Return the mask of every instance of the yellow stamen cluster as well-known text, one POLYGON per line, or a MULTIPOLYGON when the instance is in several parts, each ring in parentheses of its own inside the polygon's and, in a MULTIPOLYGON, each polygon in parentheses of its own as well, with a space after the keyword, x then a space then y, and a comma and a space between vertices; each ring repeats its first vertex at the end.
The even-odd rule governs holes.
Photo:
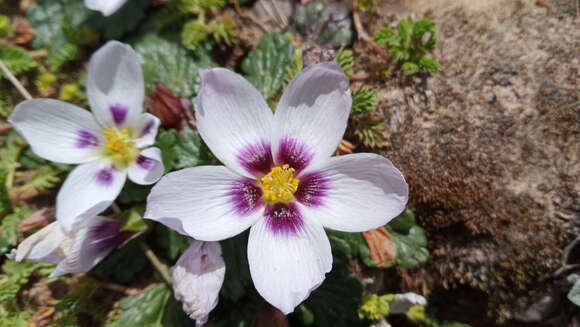
POLYGON ((104 155, 112 160, 114 164, 121 168, 128 166, 135 159, 138 154, 138 151, 133 140, 133 136, 130 130, 125 128, 123 129, 119 129, 114 127, 110 127, 103 130, 103 134, 106 141, 104 149, 104 155))
POLYGON ((286 163, 285 165, 275 167, 266 175, 260 178, 260 185, 262 189, 264 201, 267 203, 288 203, 294 201, 294 193, 298 190, 299 179, 294 178, 294 169, 289 167, 286 163))

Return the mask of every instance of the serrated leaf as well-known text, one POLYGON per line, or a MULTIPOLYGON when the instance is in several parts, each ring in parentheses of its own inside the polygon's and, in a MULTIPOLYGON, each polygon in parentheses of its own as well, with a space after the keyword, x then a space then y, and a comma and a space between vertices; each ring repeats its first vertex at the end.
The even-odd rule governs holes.
MULTIPOLYGON (((23 49, 17 47, 13 47, 7 46, 0 44, 0 58, 11 72, 16 75, 21 73, 26 72, 36 67, 36 63, 32 57, 23 49)), ((0 70, 0 78, 4 77, 4 73, 0 70)))
POLYGON ((176 161, 174 165, 174 169, 179 169, 197 166, 209 162, 209 151, 203 142, 198 132, 193 130, 188 129, 182 135, 178 135, 174 148, 176 155, 176 161))
POLYGON ((362 88, 352 91, 352 102, 351 113, 354 115, 365 113, 374 108, 378 103, 378 98, 379 94, 376 90, 368 88, 362 88))
POLYGON ((411 75, 414 74, 418 72, 420 68, 419 65, 416 64, 412 62, 407 62, 402 65, 403 72, 407 75, 411 75))
MULTIPOLYGON (((6 183, 8 175, 8 171, 4 168, 0 168, 0 217, 10 210, 12 206, 7 187, 6 188, 6 183)), ((2 253, 0 250, 0 254, 2 253)))
POLYGON ((177 154, 174 148, 177 141, 178 135, 176 129, 170 129, 168 130, 160 130, 157 137, 156 142, 154 146, 160 148, 162 155, 162 160, 164 164, 165 170, 166 173, 172 170, 176 159, 177 158, 177 154))
POLYGON ((160 82, 172 91, 177 96, 190 98, 196 94, 198 86, 198 69, 215 65, 205 48, 201 48, 194 52, 189 51, 182 46, 179 41, 169 40, 153 34, 147 36, 135 43, 135 49, 140 55, 146 85, 149 90, 156 83, 160 82))
POLYGON ((439 70, 439 65, 437 61, 431 58, 424 57, 420 59, 419 64, 423 70, 432 73, 437 73, 439 70))
POLYGON ((239 300, 246 292, 246 288, 251 285, 251 280, 247 258, 247 251, 248 231, 237 236, 220 242, 222 249, 222 254, 227 268, 224 283, 219 294, 235 302, 239 300))
POLYGON ((269 99, 276 95, 279 90, 283 85, 285 75, 292 62, 294 54, 294 48, 289 40, 282 33, 270 33, 263 36, 257 48, 249 53, 247 58, 242 63, 242 69, 245 74, 247 79, 259 90, 266 99, 269 99))
POLYGON ((578 306, 580 306, 580 279, 578 280, 577 280, 569 292, 568 291, 567 297, 571 302, 578 306))
POLYGON ((354 59, 353 52, 354 51, 343 48, 341 48, 338 52, 336 56, 334 61, 339 64, 341 68, 344 72, 346 75, 350 77, 353 73, 353 69, 354 59))
POLYGON ((404 234, 395 232, 392 228, 386 226, 396 245, 397 251, 396 264, 401 267, 407 269, 415 267, 424 262, 428 259, 429 255, 427 248, 427 241, 424 230, 420 227, 415 225, 409 229, 408 233, 404 234))
POLYGON ((372 259, 370 254, 370 250, 361 233, 351 233, 332 230, 327 230, 327 234, 333 250, 341 252, 349 259, 356 258, 360 258, 364 264, 371 267, 377 267, 377 262, 372 259))
POLYGON ((120 301, 120 306, 123 311, 119 317, 113 322, 106 325, 108 327, 123 327, 128 326, 153 327, 164 326, 162 324, 165 306, 172 293, 167 286, 163 284, 159 284, 150 288, 139 295, 126 298, 120 301))
POLYGON ((16 208, 13 213, 4 217, 0 226, 0 228, 2 231, 2 236, 12 245, 16 245, 17 242, 21 234, 18 230, 18 226, 19 222, 28 217, 32 214, 31 210, 27 208, 16 208))

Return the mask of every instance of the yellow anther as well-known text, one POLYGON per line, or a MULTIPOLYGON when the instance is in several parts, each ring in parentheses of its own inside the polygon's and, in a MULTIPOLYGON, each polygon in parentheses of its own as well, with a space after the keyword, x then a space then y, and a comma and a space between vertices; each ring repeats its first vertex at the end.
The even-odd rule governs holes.
POLYGON ((266 175, 260 178, 260 185, 262 189, 264 201, 267 203, 288 203, 294 201, 294 193, 298 190, 299 179, 294 178, 294 169, 289 167, 286 163, 285 165, 275 167, 266 175))
POLYGON ((103 134, 106 141, 104 149, 104 155, 112 160, 115 165, 120 166, 117 168, 122 168, 128 166, 136 157, 138 153, 134 143, 132 134, 130 130, 125 128, 123 129, 119 129, 114 127, 110 127, 103 130, 103 134))

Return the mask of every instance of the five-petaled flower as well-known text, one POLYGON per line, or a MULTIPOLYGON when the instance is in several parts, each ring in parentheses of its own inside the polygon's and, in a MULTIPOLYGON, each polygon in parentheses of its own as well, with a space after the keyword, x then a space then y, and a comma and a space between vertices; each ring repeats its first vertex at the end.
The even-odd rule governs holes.
POLYGON ((64 233, 58 221, 53 222, 30 236, 20 243, 10 256, 17 261, 28 260, 36 262, 50 263, 58 265, 49 277, 54 277, 70 273, 87 272, 116 247, 132 236, 133 232, 122 231, 120 221, 98 216, 77 225, 70 233, 64 233))
POLYGON ((203 241, 219 241, 233 236, 249 228, 248 257, 251 275, 258 292, 270 303, 285 313, 290 312, 321 284, 332 265, 331 247, 323 227, 348 232, 359 232, 382 226, 405 209, 408 198, 408 187, 402 174, 389 161, 380 155, 363 153, 332 157, 345 131, 352 100, 347 77, 335 63, 322 63, 307 68, 292 81, 282 96, 274 114, 256 89, 241 76, 225 69, 215 68, 201 71, 201 86, 195 105, 198 129, 204 141, 225 166, 197 166, 168 174, 154 187, 149 197, 145 217, 158 221, 184 234, 203 241))
POLYGON ((56 216, 65 231, 71 231, 75 224, 97 215, 109 206, 119 194, 128 176, 136 184, 152 184, 160 178, 164 170, 160 150, 151 146, 154 142, 160 120, 148 113, 143 113, 144 87, 143 76, 137 55, 130 46, 112 40, 96 52, 90 60, 87 84, 88 97, 93 113, 64 102, 48 99, 37 99, 25 101, 18 105, 9 119, 16 129, 29 143, 34 153, 46 159, 57 162, 71 164, 80 164, 68 176, 57 196, 56 216))

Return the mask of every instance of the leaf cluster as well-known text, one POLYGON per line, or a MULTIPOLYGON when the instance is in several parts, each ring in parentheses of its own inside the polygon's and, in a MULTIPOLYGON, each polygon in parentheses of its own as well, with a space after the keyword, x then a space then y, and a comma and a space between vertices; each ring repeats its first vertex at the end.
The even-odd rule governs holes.
POLYGON ((347 6, 339 2, 315 1, 304 5, 298 5, 293 16, 293 21, 292 30, 302 35, 308 43, 317 45, 324 47, 340 48, 349 45, 352 41, 353 33, 352 28, 351 13, 347 6))
POLYGON ((417 21, 408 18, 400 21, 395 30, 389 27, 383 27, 376 32, 374 38, 374 44, 386 47, 389 53, 394 60, 398 68, 402 69, 407 76, 421 72, 426 73, 437 73, 439 70, 439 65, 436 60, 426 56, 434 50, 437 44, 437 33, 435 27, 435 22, 429 19, 424 19, 417 21))

